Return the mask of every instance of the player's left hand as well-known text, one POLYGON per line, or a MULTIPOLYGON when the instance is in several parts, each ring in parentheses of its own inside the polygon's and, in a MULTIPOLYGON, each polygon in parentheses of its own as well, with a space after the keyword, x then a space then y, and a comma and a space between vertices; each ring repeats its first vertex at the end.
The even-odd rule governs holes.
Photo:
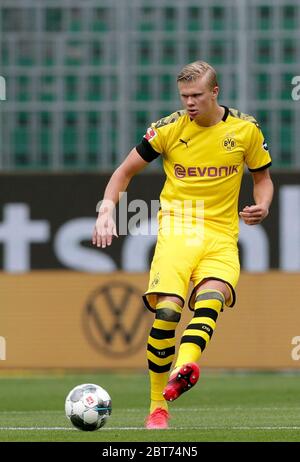
POLYGON ((257 205, 245 206, 241 212, 239 212, 239 216, 243 219, 244 223, 248 225, 255 225, 261 223, 267 216, 269 212, 268 207, 267 209, 264 205, 257 204, 257 205))

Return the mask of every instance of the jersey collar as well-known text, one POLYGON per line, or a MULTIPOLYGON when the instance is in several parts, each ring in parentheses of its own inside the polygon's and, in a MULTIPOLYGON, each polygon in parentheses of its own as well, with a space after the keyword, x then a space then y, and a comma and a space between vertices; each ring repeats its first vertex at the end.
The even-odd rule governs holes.
POLYGON ((227 106, 221 105, 219 105, 225 109, 225 110, 222 120, 223 121, 225 122, 228 116, 229 112, 229 108, 227 106))

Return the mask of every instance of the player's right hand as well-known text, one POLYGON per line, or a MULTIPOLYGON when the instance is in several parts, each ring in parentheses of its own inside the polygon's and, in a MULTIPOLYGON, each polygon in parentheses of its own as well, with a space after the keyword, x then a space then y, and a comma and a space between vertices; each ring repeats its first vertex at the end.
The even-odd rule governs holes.
POLYGON ((94 229, 92 237, 92 244, 100 247, 104 248, 111 245, 113 236, 119 237, 116 230, 116 225, 111 213, 109 210, 104 208, 104 210, 100 210, 94 229))

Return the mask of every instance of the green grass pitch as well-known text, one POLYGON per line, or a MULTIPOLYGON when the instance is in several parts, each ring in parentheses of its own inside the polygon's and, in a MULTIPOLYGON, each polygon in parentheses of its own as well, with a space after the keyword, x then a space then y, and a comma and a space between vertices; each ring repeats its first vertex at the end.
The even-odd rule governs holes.
POLYGON ((76 374, 64 373, 54 374, 14 375, 0 374, 0 394, 1 398, 0 419, 0 441, 19 442, 35 441, 84 442, 206 442, 271 442, 300 441, 300 375, 295 373, 244 373, 212 372, 204 370, 196 386, 170 405, 171 420, 169 430, 145 430, 143 426, 145 417, 148 411, 148 374, 125 373, 117 374, 107 372, 76 374), (70 389, 79 384, 88 382, 96 383, 107 389, 112 398, 112 414, 105 427, 95 432, 83 432, 75 429, 64 415, 64 400, 70 389))

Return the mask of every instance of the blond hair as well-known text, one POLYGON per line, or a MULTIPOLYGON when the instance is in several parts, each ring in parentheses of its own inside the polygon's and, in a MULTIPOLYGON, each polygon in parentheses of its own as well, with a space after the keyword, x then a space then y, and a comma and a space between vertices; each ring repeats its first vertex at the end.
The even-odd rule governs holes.
POLYGON ((215 69, 207 63, 203 61, 195 61, 195 62, 185 65, 179 73, 177 77, 177 82, 183 81, 184 82, 191 82, 196 80, 199 78, 206 76, 208 84, 211 89, 218 85, 217 81, 217 77, 215 69))

